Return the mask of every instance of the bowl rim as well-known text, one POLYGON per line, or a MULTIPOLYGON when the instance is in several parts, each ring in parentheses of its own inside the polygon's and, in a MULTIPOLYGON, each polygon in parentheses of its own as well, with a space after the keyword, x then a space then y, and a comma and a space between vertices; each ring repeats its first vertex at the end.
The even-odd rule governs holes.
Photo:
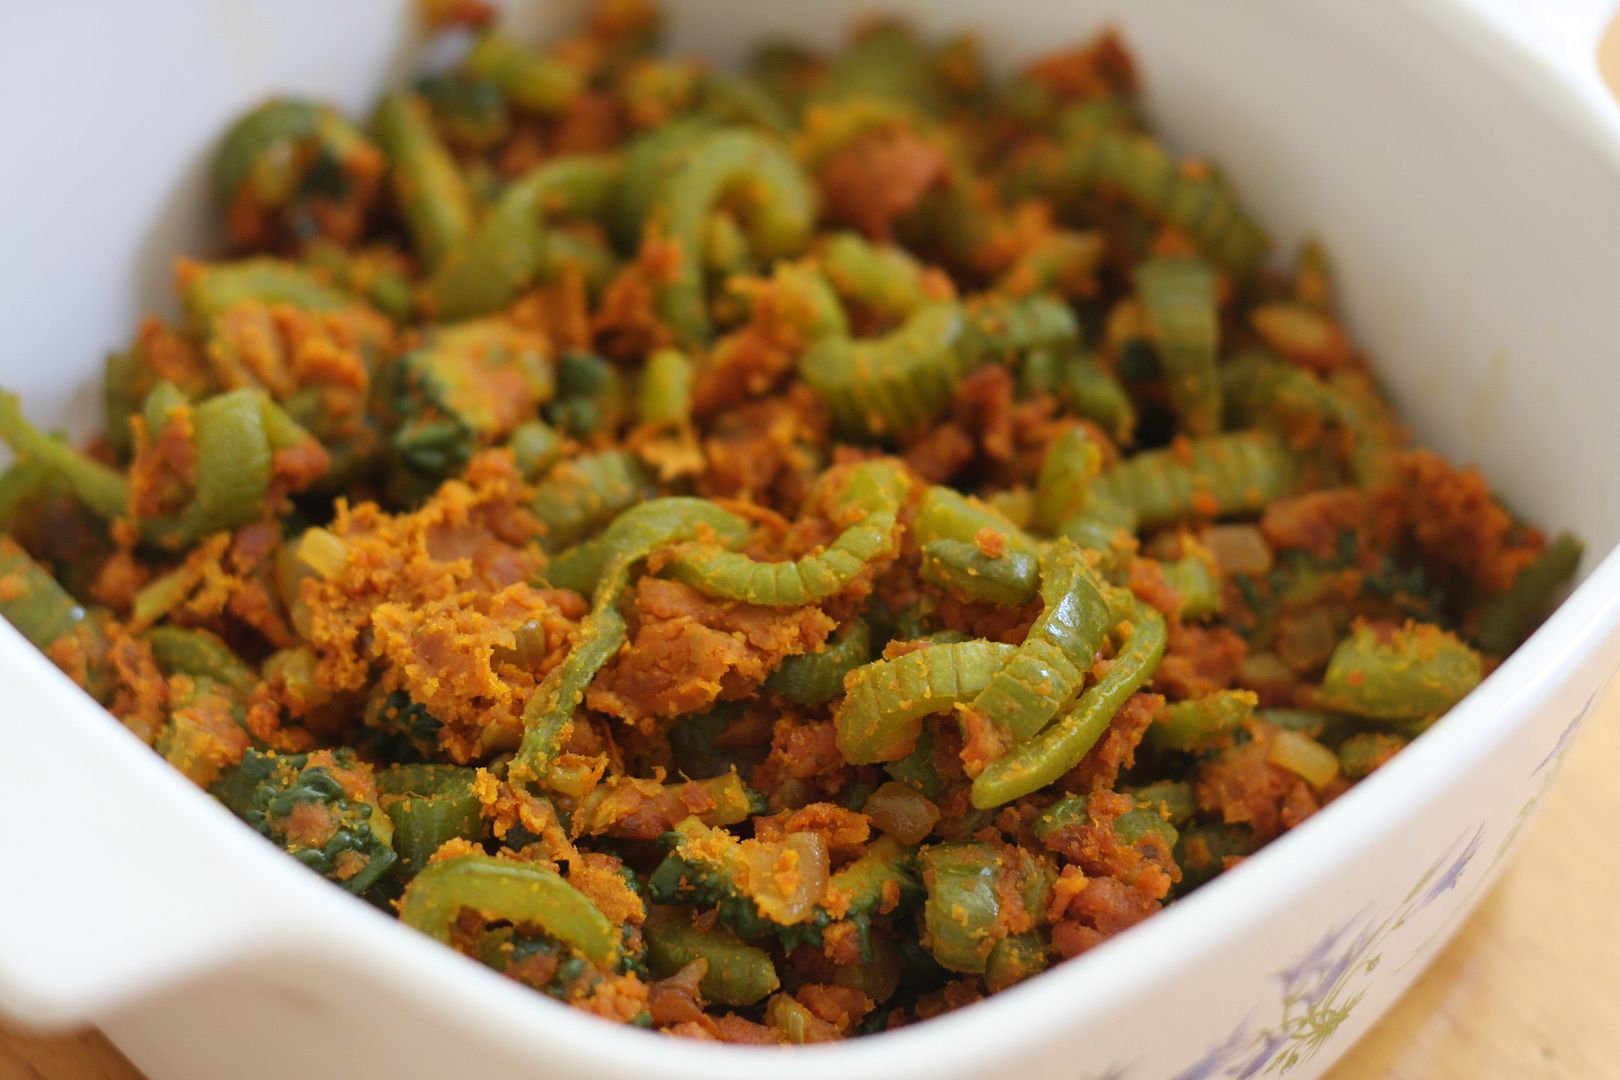
MULTIPOLYGON (((1226 875, 1087 954, 1081 963, 1063 963, 1038 978, 926 1023, 838 1043, 785 1049, 712 1044, 625 1029, 535 993, 467 960, 310 874, 267 844, 242 843, 248 834, 223 806, 184 779, 87 696, 9 626, 0 627, 0 669, 30 681, 70 726, 155 807, 190 820, 199 838, 222 845, 216 871, 229 867, 239 888, 261 891, 267 920, 218 956, 107 987, 98 999, 40 1006, 38 1019, 115 1016, 137 996, 289 958, 370 969, 418 1008, 441 1013, 453 984, 456 1021, 490 1043, 589 1073, 645 1069, 741 1080, 769 1067, 778 1080, 903 1076, 947 1046, 956 1071, 995 1064, 1006 1046, 1042 1042, 1198 960, 1283 909, 1327 870, 1366 855, 1382 836, 1445 796, 1448 785, 1422 779, 1457 780, 1517 730, 1544 697, 1597 657, 1620 625, 1620 551, 1619 546, 1606 554, 1535 634, 1432 729, 1373 776, 1226 875), (1201 932, 1211 924, 1225 928, 1218 938, 1201 932), (1086 992, 1096 984, 1110 987, 1106 996, 1086 992)), ((1443 37, 1468 51, 1555 119, 1575 122, 1574 134, 1620 172, 1620 123, 1462 0, 1401 0, 1406 12, 1442 23, 1443 37)), ((0 981, 0 999, 29 1012, 25 993, 0 981)))

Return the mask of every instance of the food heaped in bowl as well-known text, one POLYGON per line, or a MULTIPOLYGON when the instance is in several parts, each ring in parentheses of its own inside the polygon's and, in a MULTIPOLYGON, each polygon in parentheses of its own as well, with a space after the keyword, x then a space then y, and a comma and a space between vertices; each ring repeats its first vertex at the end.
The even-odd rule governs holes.
POLYGON ((770 117, 683 65, 614 60, 626 23, 545 60, 484 37, 467 62, 479 80, 438 79, 378 109, 375 148, 332 110, 282 99, 254 112, 227 137, 215 178, 231 236, 282 257, 184 268, 189 329, 149 328, 109 379, 132 451, 122 478, 6 417, 30 460, 17 482, 48 540, 23 537, 120 616, 84 620, 15 553, 18 610, 55 654, 156 735, 160 750, 301 860, 505 972, 608 1016, 729 1039, 806 1041, 925 1017, 1090 947, 1326 802, 1479 681, 1481 645, 1522 636, 1577 552, 1516 522, 1473 476, 1405 446, 1339 328, 1314 254, 1288 279, 1254 274, 1260 235, 1209 167, 1174 162, 1135 126, 1126 61, 1110 42, 1040 68, 977 126, 939 121, 912 80, 934 78, 945 112, 975 113, 972 55, 880 26, 821 75, 816 59, 776 53, 813 101, 791 143, 769 134, 770 117), (577 107, 507 104, 508 141, 458 126, 475 90, 539 71, 564 81, 579 56, 607 71, 577 107), (55 487, 125 524, 105 558, 55 487), (392 235, 413 252, 334 249, 392 235))
POLYGON ((150 320, 106 366, 106 433, 88 454, 38 430, 0 400, 0 431, 20 458, 4 477, 3 614, 171 763, 312 870, 515 980, 606 1018, 727 1042, 813 1042, 900 1026, 976 1000, 1095 947, 1304 821, 1444 713, 1532 629, 1575 568, 1581 546, 1512 518, 1477 474, 1409 444, 1334 312, 1326 254, 1307 245, 1289 275, 1268 272, 1264 234, 1211 163, 1173 158, 1143 124, 1130 54, 1110 32, 993 83, 970 36, 932 42, 901 23, 872 22, 832 56, 768 44, 745 77, 651 54, 656 12, 613 2, 577 36, 539 50, 479 28, 460 66, 385 96, 365 126, 322 104, 280 97, 239 118, 218 145, 211 177, 231 259, 179 266, 183 321, 150 320))

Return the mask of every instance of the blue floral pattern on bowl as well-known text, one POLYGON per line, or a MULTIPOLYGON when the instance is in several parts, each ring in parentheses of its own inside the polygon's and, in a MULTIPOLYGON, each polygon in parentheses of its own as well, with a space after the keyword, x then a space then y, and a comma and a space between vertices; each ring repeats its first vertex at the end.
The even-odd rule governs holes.
MULTIPOLYGON (((1279 996, 1269 1007, 1257 1005, 1225 1038, 1175 1075, 1173 1080, 1243 1080, 1263 1076, 1284 1076, 1310 1061, 1330 1041, 1364 997, 1374 972, 1384 964, 1392 937, 1432 904, 1466 884, 1468 891, 1417 946, 1409 948, 1397 971, 1424 957, 1461 913, 1471 909, 1469 899, 1489 882, 1552 783, 1578 731, 1604 688, 1598 687, 1561 732, 1554 745, 1529 774, 1529 780, 1541 775, 1542 783, 1525 802, 1483 869, 1477 860, 1487 832, 1483 822, 1458 834, 1417 880, 1394 909, 1379 919, 1367 908, 1330 926, 1294 963, 1274 974, 1279 996), (1277 1017, 1267 1024, 1256 1018, 1267 1014, 1277 1017)), ((1136 1075, 1131 1069, 1113 1068, 1093 1080, 1119 1080, 1136 1075)))

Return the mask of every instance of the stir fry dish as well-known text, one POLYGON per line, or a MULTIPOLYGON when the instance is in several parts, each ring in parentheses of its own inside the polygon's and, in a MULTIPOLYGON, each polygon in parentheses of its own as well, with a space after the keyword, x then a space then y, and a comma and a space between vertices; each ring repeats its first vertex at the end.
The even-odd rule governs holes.
POLYGON ((12 394, 0 395, 0 432, 16 459, 0 480, 0 613, 131 731, 270 842, 341 888, 517 982, 600 1017, 679 1035, 744 1043, 808 1043, 895 1028, 968 1004, 1085 952, 1209 881, 1348 790, 1450 709, 1537 625, 1575 570, 1581 546, 1518 519, 1475 472, 1411 444, 1336 311, 1325 252, 1308 243, 1285 271, 1220 168, 1170 151, 1145 124, 1133 61, 1113 33, 996 75, 970 35, 931 41, 892 21, 867 22, 832 56, 770 41, 740 74, 658 54, 660 16, 639 0, 605 0, 573 34, 543 49, 502 35, 476 2, 433 5, 462 59, 386 96, 366 118, 285 96, 242 115, 217 143, 211 183, 225 257, 177 265, 178 316, 147 319, 105 366, 105 432, 85 449, 29 423, 12 394))

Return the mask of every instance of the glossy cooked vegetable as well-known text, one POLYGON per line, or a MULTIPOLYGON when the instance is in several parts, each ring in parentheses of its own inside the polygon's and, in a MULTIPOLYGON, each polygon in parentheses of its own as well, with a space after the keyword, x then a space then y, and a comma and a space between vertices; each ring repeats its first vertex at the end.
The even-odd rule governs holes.
POLYGON ((149 320, 106 362, 105 435, 82 447, 35 424, 0 390, 0 435, 17 459, 0 477, 0 615, 152 748, 294 859, 472 960, 572 1007, 670 1034, 748 1043, 813 1043, 909 1024, 1009 987, 1090 949, 1222 873, 1374 772, 1461 699, 1548 613, 1582 558, 1577 540, 1546 536, 1498 502, 1480 476, 1410 444, 1334 309, 1326 254, 1309 244, 1292 270, 1277 266, 1232 174, 1175 155, 1148 130, 1130 57, 1111 34, 1004 74, 986 69, 971 35, 936 43, 895 22, 873 21, 832 55, 774 43, 739 74, 653 53, 662 22, 644 0, 604 0, 573 35, 543 47, 481 25, 431 74, 386 95, 365 122, 298 98, 268 101, 230 126, 215 154, 212 195, 230 258, 179 266, 180 321, 149 320))
POLYGON ((617 932, 591 901, 551 869, 481 855, 462 855, 438 862, 421 871, 406 889, 400 905, 400 917, 406 924, 448 943, 457 917, 462 910, 478 911, 540 929, 602 967, 616 960, 619 945, 617 932))
POLYGON ((845 510, 857 518, 823 550, 790 561, 764 562, 708 544, 682 550, 672 563, 672 575, 708 595, 778 608, 816 603, 846 589, 872 562, 894 553, 896 517, 910 481, 892 462, 867 462, 853 469, 839 497, 845 510))

